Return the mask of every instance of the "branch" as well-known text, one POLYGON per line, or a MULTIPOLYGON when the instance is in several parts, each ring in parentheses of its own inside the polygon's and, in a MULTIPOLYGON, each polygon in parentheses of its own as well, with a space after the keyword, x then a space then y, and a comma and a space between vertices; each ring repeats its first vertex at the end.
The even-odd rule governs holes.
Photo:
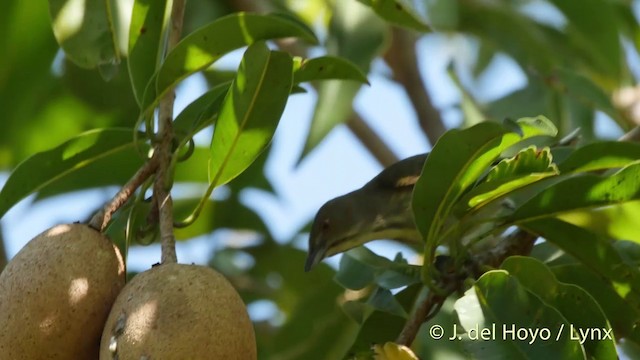
MULTIPOLYGON (((472 261, 459 272, 450 272, 445 269, 437 269, 444 274, 432 288, 442 290, 438 292, 431 290, 426 298, 411 315, 397 339, 396 343, 403 345, 410 346, 413 342, 422 324, 426 322, 436 315, 447 298, 459 289, 464 289, 464 281, 470 276, 478 279, 488 268, 496 268, 508 257, 516 255, 529 255, 537 238, 538 237, 523 230, 518 230, 504 238, 496 247, 483 251, 471 256, 472 261)), ((440 267, 436 261, 436 267, 440 267)))
POLYGON ((109 202, 104 205, 102 209, 95 214, 89 221, 88 225, 98 231, 103 232, 112 218, 112 216, 119 208, 123 206, 136 190, 138 188, 155 172, 158 166, 157 158, 154 156, 146 162, 122 188, 118 192, 109 202))
POLYGON ((346 124, 350 130, 384 168, 399 161, 398 157, 394 154, 388 146, 368 124, 364 120, 356 111, 348 120, 346 124))
MULTIPOLYGON (((171 164, 172 160, 172 149, 174 137, 173 124, 173 107, 176 93, 172 87, 162 98, 159 105, 158 126, 159 140, 155 147, 159 163, 157 174, 154 185, 154 196, 158 206, 161 243, 161 263, 177 263, 177 258, 175 247, 175 236, 173 230, 173 205, 170 191, 172 184, 171 164)), ((182 30, 185 6, 186 0, 174 0, 171 15, 171 27, 168 35, 167 54, 173 49, 180 39, 182 30)))
POLYGON ((432 146, 435 144, 438 139, 446 130, 439 111, 434 106, 425 85, 422 80, 417 60, 416 45, 416 37, 407 31, 393 27, 393 39, 389 48, 384 57, 387 63, 393 72, 394 79, 403 87, 409 98, 417 115, 419 124, 432 146))

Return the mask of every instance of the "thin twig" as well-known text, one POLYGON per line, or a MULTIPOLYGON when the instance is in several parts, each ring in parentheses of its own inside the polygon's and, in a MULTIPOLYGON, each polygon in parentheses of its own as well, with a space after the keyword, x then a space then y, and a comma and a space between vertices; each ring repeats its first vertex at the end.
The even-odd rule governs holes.
MULTIPOLYGON (((158 206, 161 243, 161 263, 177 263, 177 258, 175 247, 175 236, 173 230, 173 205, 170 191, 172 184, 171 175, 172 148, 174 136, 173 125, 173 108, 175 97, 175 92, 173 88, 164 95, 159 104, 158 127, 159 140, 155 147, 159 162, 158 170, 154 185, 154 196, 158 206)), ((167 47, 167 53, 173 49, 180 39, 182 30, 185 6, 186 0, 174 0, 171 15, 171 27, 169 31, 167 47)))
POLYGON ((118 192, 109 202, 104 205, 102 209, 95 214, 90 220, 88 224, 91 227, 101 232, 105 229, 110 221, 112 216, 132 195, 156 170, 158 166, 158 162, 156 157, 153 157, 147 161, 134 175, 118 192))
POLYGON ((416 46, 417 37, 406 30, 398 28, 393 28, 393 39, 390 47, 384 56, 387 63, 392 70, 394 78, 404 89, 408 96, 417 115, 419 124, 432 146, 446 130, 440 113, 433 104, 430 96, 422 79, 417 59, 416 46))

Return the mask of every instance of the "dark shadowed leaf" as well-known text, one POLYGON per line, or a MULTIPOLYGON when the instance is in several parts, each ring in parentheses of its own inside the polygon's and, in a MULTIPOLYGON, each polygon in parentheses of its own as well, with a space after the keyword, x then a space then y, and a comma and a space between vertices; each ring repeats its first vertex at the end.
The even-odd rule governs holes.
POLYGON ((93 1, 49 0, 49 6, 53 30, 58 42, 72 61, 82 67, 91 68, 113 65, 119 63, 119 53, 116 41, 113 14, 117 13, 113 7, 115 3, 107 1, 93 1))
POLYGON ((160 50, 161 41, 166 21, 165 12, 171 10, 167 5, 167 1, 153 0, 137 0, 134 1, 129 32, 128 53, 128 65, 132 88, 138 104, 142 104, 145 89, 160 62, 160 57, 162 54, 160 50))

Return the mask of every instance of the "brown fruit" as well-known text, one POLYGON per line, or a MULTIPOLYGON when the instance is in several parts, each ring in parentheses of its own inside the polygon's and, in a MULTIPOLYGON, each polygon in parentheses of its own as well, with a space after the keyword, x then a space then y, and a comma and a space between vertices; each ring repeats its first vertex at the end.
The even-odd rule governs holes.
POLYGON ((173 264, 166 264, 157 266, 136 276, 127 284, 118 297, 113 307, 103 333, 100 354, 100 359, 177 359, 202 359, 249 360, 257 358, 254 330, 241 298, 226 279, 211 268, 193 265, 173 264))
POLYGON ((123 261, 117 248, 103 235, 88 226, 79 224, 57 225, 28 242, 8 264, 0 276, 0 359, 94 359, 98 357, 101 332, 112 305, 124 284, 125 274, 123 261))

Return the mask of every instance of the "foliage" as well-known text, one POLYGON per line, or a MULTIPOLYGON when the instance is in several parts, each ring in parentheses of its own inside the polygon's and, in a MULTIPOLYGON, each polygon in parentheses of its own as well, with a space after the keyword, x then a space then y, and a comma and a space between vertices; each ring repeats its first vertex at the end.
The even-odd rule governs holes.
MULTIPOLYGON (((260 239, 247 245, 218 248, 209 264, 227 275, 248 304, 268 301, 278 309, 281 319, 255 323, 260 359, 414 358, 411 350, 394 343, 421 304, 433 294, 446 294, 439 314, 424 324, 410 346, 423 359, 447 356, 490 358, 497 353, 516 358, 612 358, 624 350, 629 357, 639 356, 640 286, 640 229, 637 223, 640 200, 640 144, 598 140, 595 120, 605 118, 624 133, 632 130, 639 121, 633 105, 620 96, 637 81, 630 58, 640 52, 640 29, 631 2, 600 0, 568 1, 436 0, 307 1, 302 5, 293 1, 272 0, 245 10, 241 1, 193 2, 187 10, 184 37, 171 52, 163 54, 171 2, 135 0, 127 22, 117 17, 126 2, 91 2, 82 10, 72 1, 50 0, 48 9, 43 3, 10 0, 1 16, 0 99, 4 111, 0 136, 0 169, 12 171, 0 193, 0 217, 31 193, 37 201, 86 189, 122 186, 148 158, 155 141, 154 109, 167 92, 193 74, 204 74, 209 88, 176 116, 174 145, 170 167, 174 184, 195 187, 199 196, 175 196, 176 237, 181 241, 212 233, 253 231, 260 239), (423 264, 410 264, 401 252, 392 260, 360 247, 344 253, 337 271, 324 264, 307 275, 301 271, 305 253, 294 246, 295 237, 283 244, 272 239, 271 227, 241 201, 241 193, 250 187, 275 192, 262 170, 269 157, 269 147, 290 95, 315 91, 317 99, 300 161, 312 161, 308 156, 339 124, 353 125, 354 100, 370 76, 387 72, 408 94, 425 135, 437 137, 413 191, 412 214, 422 238, 423 264), (444 124, 440 113, 422 109, 425 104, 434 109, 425 87, 423 97, 415 95, 421 85, 414 50, 420 38, 465 38, 476 46, 475 59, 468 65, 454 60, 448 70, 459 93, 464 128, 435 133, 444 124), (493 59, 507 56, 526 76, 526 86, 496 99, 484 100, 472 85, 491 74, 493 59), (524 231, 541 238, 531 252, 504 258, 497 264, 474 263, 489 250, 496 250, 515 231, 524 231), (241 64, 231 73, 215 67, 222 56, 243 48, 241 64), (478 341, 479 332, 497 326, 496 338, 504 338, 508 326, 525 331, 502 341, 478 341), (208 147, 192 142, 213 130, 208 147), (580 128, 580 139, 560 139, 574 128, 580 128), (225 199, 210 196, 220 186, 229 190, 225 199), (443 326, 445 339, 434 338, 433 326, 443 326), (252 258, 252 266, 239 266, 236 258, 252 258), (460 288, 448 292, 443 286, 454 281, 460 288), (460 336, 448 342, 454 328, 460 336), (389 69, 374 65, 385 60, 389 69)), ((120 247, 143 246, 157 240, 158 228, 147 192, 152 186, 148 181, 116 214, 107 232, 120 247)))

